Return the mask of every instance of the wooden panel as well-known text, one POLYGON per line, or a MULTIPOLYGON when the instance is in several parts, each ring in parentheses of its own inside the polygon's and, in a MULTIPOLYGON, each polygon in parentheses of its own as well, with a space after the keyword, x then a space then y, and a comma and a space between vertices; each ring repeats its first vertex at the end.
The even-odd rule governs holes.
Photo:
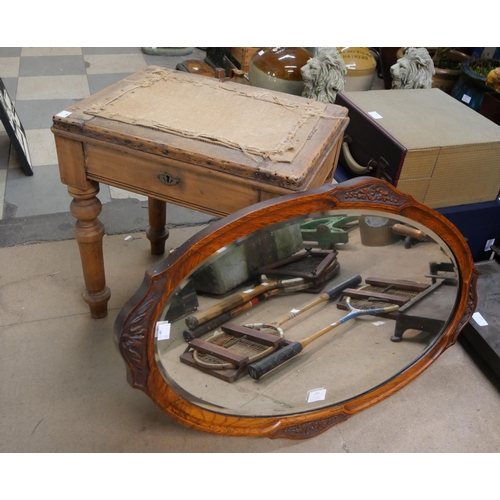
MULTIPOLYGON (((335 171, 337 167, 342 144, 342 139, 343 133, 340 133, 330 144, 331 148, 324 151, 323 157, 315 158, 316 164, 317 165, 313 175, 304 183, 301 190, 304 191, 314 189, 328 183, 332 183, 335 171)), ((262 188, 260 200, 261 201, 269 200, 277 196, 267 188, 262 188)))
MULTIPOLYGON (((130 155, 125 152, 88 144, 85 149, 88 177, 95 180, 111 185, 206 212, 221 215, 229 214, 260 201, 260 192, 259 185, 236 177, 181 163, 157 158, 147 155, 130 155), (163 175, 170 185, 165 184, 157 177, 163 175)), ((287 191, 282 190, 273 194, 277 196, 287 191)))
POLYGON ((324 157, 319 161, 316 173, 306 185, 305 189, 313 189, 326 183, 330 183, 333 178, 335 170, 338 164, 338 159, 341 147, 342 139, 334 141, 333 147, 325 153, 324 157))
POLYGON ((55 140, 56 148, 58 157, 61 182, 66 185, 84 189, 88 188, 88 182, 86 177, 85 166, 83 151, 83 144, 79 141, 70 140, 56 135, 55 140))

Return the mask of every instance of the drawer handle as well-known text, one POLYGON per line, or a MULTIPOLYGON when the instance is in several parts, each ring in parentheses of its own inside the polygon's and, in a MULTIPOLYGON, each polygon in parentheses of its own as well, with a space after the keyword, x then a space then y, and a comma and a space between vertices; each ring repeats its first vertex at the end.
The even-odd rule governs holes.
POLYGON ((159 174, 157 174, 157 178, 164 184, 168 186, 170 186, 177 185, 180 181, 180 179, 175 177, 170 174, 166 172, 159 174))

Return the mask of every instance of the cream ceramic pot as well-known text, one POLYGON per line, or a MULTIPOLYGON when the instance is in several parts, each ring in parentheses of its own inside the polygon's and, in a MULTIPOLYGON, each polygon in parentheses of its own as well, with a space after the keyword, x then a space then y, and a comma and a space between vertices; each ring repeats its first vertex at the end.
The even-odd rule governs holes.
POLYGON ((345 63, 347 71, 344 91, 365 91, 371 89, 376 68, 376 61, 372 53, 368 48, 362 47, 339 47, 338 50, 345 63))

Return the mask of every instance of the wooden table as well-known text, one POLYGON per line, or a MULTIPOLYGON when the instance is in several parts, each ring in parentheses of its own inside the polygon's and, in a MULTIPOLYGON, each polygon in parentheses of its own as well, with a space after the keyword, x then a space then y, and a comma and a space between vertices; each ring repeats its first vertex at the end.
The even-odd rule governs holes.
POLYGON ((255 203, 289 193, 311 189, 331 181, 337 164, 344 131, 348 122, 346 108, 230 82, 220 82, 206 77, 150 66, 70 107, 54 116, 52 130, 54 134, 62 183, 66 184, 73 199, 69 208, 76 219, 74 234, 79 246, 86 289, 84 297, 94 318, 106 317, 110 290, 106 285, 102 244, 104 228, 98 217, 102 207, 98 198, 99 182, 148 196, 149 201, 149 226, 147 233, 153 255, 163 255, 168 234, 166 227, 166 201, 217 216, 224 216, 255 203), (285 148, 266 149, 269 139, 282 123, 285 148), (298 126, 291 131, 286 122, 292 123, 294 118, 283 113, 298 113, 298 126), (199 129, 205 127, 218 129, 213 133, 199 129), (182 95, 175 94, 181 88, 182 95))

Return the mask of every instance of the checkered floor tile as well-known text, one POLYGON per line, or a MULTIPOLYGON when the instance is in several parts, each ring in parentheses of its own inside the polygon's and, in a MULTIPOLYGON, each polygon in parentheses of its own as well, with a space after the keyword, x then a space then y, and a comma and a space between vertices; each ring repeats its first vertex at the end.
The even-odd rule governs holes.
MULTIPOLYGON (((205 51, 195 48, 187 54, 177 56, 148 55, 138 47, 100 48, 58 47, 54 48, 28 47, 24 48, 0 48, 0 76, 11 99, 26 133, 34 175, 26 176, 4 128, 0 122, 0 220, 9 217, 19 218, 47 214, 68 213, 71 199, 66 188, 60 181, 53 135, 50 130, 53 115, 82 99, 112 84, 149 65, 158 65, 174 69, 179 62, 192 58, 204 60, 205 51)), ((146 198, 125 191, 102 185, 99 197, 103 203, 132 198, 143 202, 146 198)))

